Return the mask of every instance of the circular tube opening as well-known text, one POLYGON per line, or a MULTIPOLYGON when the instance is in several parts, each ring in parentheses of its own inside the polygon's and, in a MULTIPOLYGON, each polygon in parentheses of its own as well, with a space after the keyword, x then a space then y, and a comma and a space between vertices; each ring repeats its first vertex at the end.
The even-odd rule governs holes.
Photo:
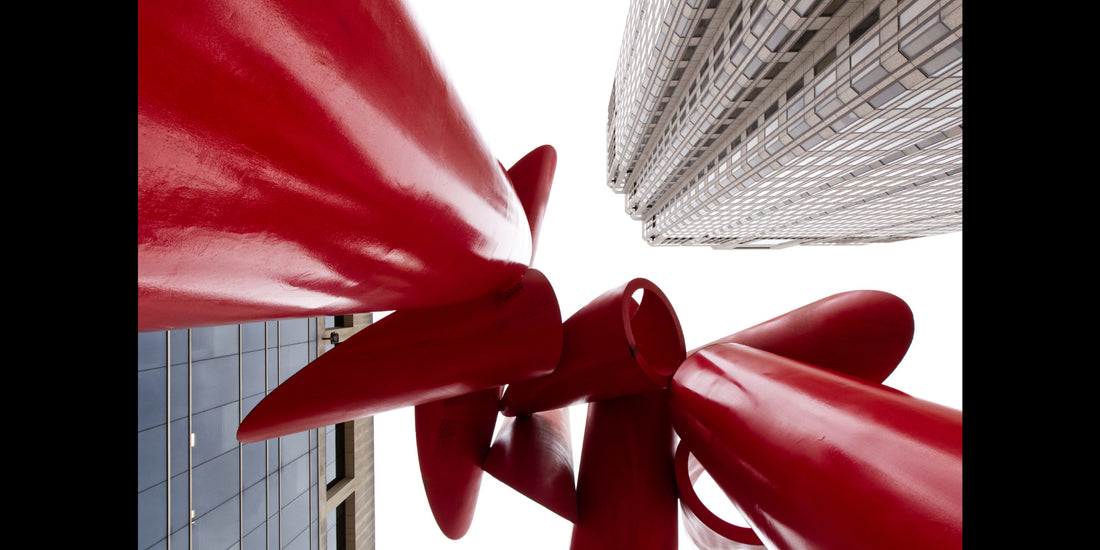
POLYGON ((739 526, 720 517, 706 507, 696 492, 694 485, 706 471, 681 441, 676 448, 674 461, 676 482, 681 504, 705 526, 719 536, 746 546, 764 548, 763 544, 758 535, 749 527, 739 526))
POLYGON ((684 336, 677 316, 666 296, 650 281, 643 279, 635 279, 628 284, 624 296, 623 311, 624 325, 628 342, 636 360, 646 375, 664 387, 686 356, 684 336))

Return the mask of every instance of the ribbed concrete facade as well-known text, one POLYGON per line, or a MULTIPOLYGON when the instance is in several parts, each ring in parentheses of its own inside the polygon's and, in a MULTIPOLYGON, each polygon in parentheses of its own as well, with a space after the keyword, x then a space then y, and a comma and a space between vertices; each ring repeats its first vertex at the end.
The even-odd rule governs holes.
MULTIPOLYGON (((332 480, 319 486, 319 502, 323 502, 320 531, 325 534, 321 541, 321 550, 375 550, 374 479, 374 442, 373 417, 366 417, 326 428, 326 430, 337 430, 342 441, 336 450, 330 443, 337 437, 326 437, 326 444, 320 446, 319 479, 332 480), (342 460, 330 459, 328 453, 343 452, 342 460)), ((327 330, 326 336, 331 345, 333 332, 338 342, 345 339, 373 323, 373 313, 337 317, 338 328, 327 330)))
POLYGON ((860 244, 900 240, 961 230, 962 214, 962 0, 863 1, 857 0, 632 0, 608 110, 608 187, 625 195, 625 212, 642 223, 642 237, 651 245, 705 245, 717 248, 779 248, 796 245, 860 244))
MULTIPOLYGON (((345 475, 330 487, 320 486, 320 501, 325 503, 321 520, 321 532, 332 534, 322 538, 321 550, 337 550, 332 547, 362 550, 371 550, 375 549, 373 446, 373 417, 368 417, 341 424, 337 429, 343 430, 347 441, 353 441, 353 445, 345 447, 345 466, 350 475, 345 475), (344 515, 337 525, 329 525, 336 517, 333 513, 344 515), (340 527, 344 528, 342 534, 335 531, 340 527), (332 544, 342 536, 344 541, 332 544)), ((330 450, 322 446, 320 466, 325 467, 324 454, 330 450)))

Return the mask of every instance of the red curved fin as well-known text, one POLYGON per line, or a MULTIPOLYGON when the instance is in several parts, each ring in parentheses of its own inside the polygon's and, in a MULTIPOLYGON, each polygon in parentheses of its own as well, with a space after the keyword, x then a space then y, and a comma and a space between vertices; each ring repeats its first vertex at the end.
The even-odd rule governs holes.
POLYGON ((551 145, 544 145, 534 149, 514 164, 507 171, 508 177, 514 187, 525 212, 531 229, 532 247, 532 258, 536 248, 542 220, 550 193, 557 161, 557 152, 551 145))
POLYGON ((911 344, 914 332, 914 318, 909 306, 901 299, 884 291, 858 290, 835 294, 796 309, 711 343, 739 343, 786 357, 878 383, 883 382, 899 364, 911 344))
POLYGON ((545 374, 551 371, 561 355, 562 327, 559 307, 551 285, 542 273, 532 269, 510 290, 451 306, 397 311, 367 327, 314 360, 274 389, 244 418, 237 432, 238 441, 247 442, 261 440, 375 414, 383 411, 449 398, 545 374))
POLYGON ((464 395, 417 405, 414 410, 418 460, 428 502, 438 526, 448 538, 456 540, 464 536, 471 525, 481 484, 482 471, 481 464, 489 449, 497 417, 501 388, 496 387, 464 395))

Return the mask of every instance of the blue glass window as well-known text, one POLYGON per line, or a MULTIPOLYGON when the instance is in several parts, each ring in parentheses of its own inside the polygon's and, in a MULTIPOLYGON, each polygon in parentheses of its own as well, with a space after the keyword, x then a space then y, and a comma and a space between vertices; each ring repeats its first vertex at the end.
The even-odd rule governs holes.
POLYGON ((243 352, 255 351, 264 349, 266 345, 265 338, 265 323, 261 322, 241 324, 241 348, 243 352))
POLYGON ((236 451, 238 446, 236 438, 236 430, 239 425, 237 403, 233 402, 216 408, 193 414, 192 418, 195 441, 192 451, 193 464, 200 465, 231 450, 236 451))
POLYGON ((242 480, 245 487, 250 486, 262 480, 266 474, 266 467, 265 444, 261 442, 242 444, 242 480))
POLYGON ((305 343, 300 344, 284 345, 279 349, 279 383, 283 382, 307 364, 308 360, 308 350, 309 344, 305 343))
POLYGON ((170 532, 173 546, 236 548, 316 548, 318 543, 317 431, 310 430, 263 442, 241 444, 235 439, 240 420, 272 388, 315 358, 316 318, 143 333, 138 334, 138 460, 139 548, 164 548, 170 532))
POLYGON ((255 530, 263 524, 265 520, 266 502, 266 496, 265 485, 262 483, 256 483, 244 489, 243 496, 243 509, 242 528, 245 534, 255 530))
POLYGON ((193 469, 192 487, 193 505, 197 519, 208 513, 224 502, 236 496, 239 490, 238 469, 238 451, 234 449, 211 460, 201 463, 196 463, 193 469))
POLYGON ((264 349, 259 349, 261 350, 242 353, 241 360, 241 376, 242 382, 241 395, 246 396, 263 395, 265 388, 265 373, 266 355, 264 349))
POLYGON ((298 545, 305 544, 304 548, 308 550, 309 546, 308 536, 309 522, 309 505, 308 496, 304 491, 282 509, 280 515, 280 535, 287 548, 303 548, 298 545))
POLYGON ((162 367, 138 372, 138 431, 144 430, 157 425, 166 424, 167 406, 165 390, 166 386, 166 369, 162 367))
POLYGON ((238 335, 239 329, 237 325, 228 325, 213 327, 199 327, 191 330, 191 356, 194 361, 230 355, 236 355, 239 351, 239 339, 238 335))
POLYGON ((167 351, 166 345, 167 341, 165 332, 154 332, 138 333, 138 371, 165 366, 167 351))
POLYGON ((303 456, 298 459, 284 466, 281 471, 280 500, 280 507, 287 507, 293 500, 305 494, 309 487, 308 456, 303 456))
POLYGON ((232 497, 197 519, 193 528, 194 548, 230 548, 239 538, 240 512, 238 499, 240 495, 233 495, 232 497))
POLYGON ((203 411, 238 400, 238 356, 224 356, 206 360, 194 361, 191 370, 191 384, 193 395, 191 400, 192 414, 198 411, 203 411))
POLYGON ((138 542, 139 548, 147 548, 159 541, 166 538, 167 528, 166 524, 167 514, 167 483, 162 483, 138 493, 138 542))
POLYGON ((281 438, 282 443, 281 464, 285 466, 298 459, 307 453, 309 448, 308 430, 285 436, 281 438))
POLYGON ((279 321, 279 345, 284 346, 297 343, 303 343, 308 341, 308 324, 307 319, 295 319, 289 320, 279 321))
POLYGON ((186 416, 177 420, 173 420, 170 427, 171 437, 170 452, 171 450, 171 475, 175 475, 187 472, 189 467, 189 448, 190 434, 188 426, 188 420, 186 416))
POLYGON ((171 359, 171 365, 187 364, 190 355, 189 344, 189 332, 186 328, 170 331, 171 359))
POLYGON ((167 456, 166 425, 163 425, 139 432, 138 433, 138 492, 145 490, 156 484, 164 482, 167 478, 167 456))

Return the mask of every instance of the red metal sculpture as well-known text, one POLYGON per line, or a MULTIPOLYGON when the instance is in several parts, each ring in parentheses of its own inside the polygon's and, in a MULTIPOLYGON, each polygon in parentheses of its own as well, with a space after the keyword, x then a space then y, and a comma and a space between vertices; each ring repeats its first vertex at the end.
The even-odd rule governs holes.
POLYGON ((666 388, 673 373, 685 356, 685 343, 679 321, 667 298, 653 282, 643 279, 635 279, 601 295, 566 320, 563 327, 563 345, 560 363, 546 376, 510 384, 502 398, 502 413, 509 416, 559 408, 577 403, 594 401, 666 388), (643 294, 640 301, 634 300, 634 294, 639 291, 643 294))
POLYGON ((670 391, 671 420, 682 441, 736 505, 766 545, 773 548, 920 549, 961 549, 962 455, 961 412, 915 398, 866 381, 739 344, 719 344, 697 351, 676 371, 670 391))
POLYGON ((884 292, 856 291, 832 296, 687 353, 679 321, 664 293, 648 280, 635 279, 595 299, 564 322, 552 286, 542 273, 530 268, 557 160, 553 147, 539 147, 508 169, 490 155, 402 5, 394 0, 360 1, 240 0, 167 3, 141 0, 138 9, 138 330, 143 331, 293 317, 398 310, 307 365, 262 400, 243 421, 237 435, 240 442, 262 440, 408 406, 416 407, 417 447, 426 493, 439 527, 451 539, 465 535, 473 516, 483 470, 575 523, 572 548, 676 548, 676 501, 699 547, 954 549, 961 545, 961 413, 907 396, 881 384, 907 350, 913 334, 913 316, 903 301, 884 292), (703 507, 690 487, 704 467, 752 525, 748 530, 723 522, 703 507), (577 486, 572 487, 572 461, 562 406, 589 401, 577 486), (506 416, 502 435, 491 445, 493 428, 500 413, 506 416))

